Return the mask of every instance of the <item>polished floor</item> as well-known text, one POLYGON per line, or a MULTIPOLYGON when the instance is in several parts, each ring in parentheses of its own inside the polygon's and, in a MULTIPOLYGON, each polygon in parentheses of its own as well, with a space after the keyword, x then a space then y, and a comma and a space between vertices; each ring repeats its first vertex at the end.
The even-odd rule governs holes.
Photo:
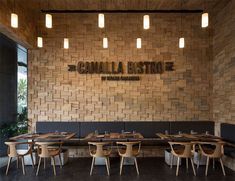
POLYGON ((50 181, 54 180, 59 181, 68 181, 72 180, 89 181, 104 181, 108 180, 115 181, 135 181, 133 180, 142 181, 168 181, 172 180, 181 181, 226 181, 235 181, 235 172, 227 168, 226 167, 226 172, 227 176, 223 176, 221 169, 219 164, 217 163, 214 170, 210 167, 207 178, 204 174, 205 166, 201 166, 197 171, 197 176, 193 176, 193 172, 190 166, 188 172, 185 166, 183 164, 180 168, 179 176, 177 178, 175 175, 176 166, 171 169, 168 165, 166 165, 163 158, 138 158, 140 174, 138 177, 134 166, 125 166, 123 169, 123 174, 121 177, 119 174, 119 160, 116 158, 111 159, 111 175, 109 176, 106 175, 106 170, 104 166, 95 166, 92 177, 89 175, 89 171, 91 162, 91 158, 73 158, 75 159, 70 159, 68 163, 61 169, 57 166, 57 176, 54 176, 52 168, 48 163, 45 171, 42 166, 38 176, 35 176, 35 170, 30 166, 26 166, 26 176, 22 175, 22 169, 16 169, 16 164, 14 161, 9 171, 9 175, 5 177, 5 171, 6 167, 0 168, 0 181, 50 181))

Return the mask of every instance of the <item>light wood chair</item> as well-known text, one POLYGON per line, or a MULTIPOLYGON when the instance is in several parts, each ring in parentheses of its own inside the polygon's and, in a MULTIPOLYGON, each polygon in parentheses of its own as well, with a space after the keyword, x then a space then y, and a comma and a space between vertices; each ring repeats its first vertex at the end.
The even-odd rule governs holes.
POLYGON ((112 151, 112 144, 108 142, 88 142, 90 155, 92 156, 92 162, 90 171, 90 175, 92 175, 94 165, 96 158, 104 158, 105 160, 106 167, 108 175, 110 175, 110 162, 109 157, 112 151), (95 149, 92 148, 92 146, 95 146, 95 149))
POLYGON ((139 171, 138 167, 137 158, 135 158, 139 155, 141 146, 141 141, 137 141, 135 142, 117 142, 116 145, 117 143, 118 152, 121 158, 120 169, 120 175, 122 174, 122 170, 123 164, 125 158, 133 158, 134 160, 137 173, 139 176, 139 171), (120 145, 125 146, 125 149, 120 148, 120 145), (134 148, 135 145, 139 146, 137 147, 139 148, 134 148))
POLYGON ((209 161, 212 157, 213 161, 213 168, 214 166, 214 159, 219 159, 220 161, 221 166, 224 177, 226 175, 222 159, 222 157, 224 154, 224 146, 223 148, 224 142, 198 142, 199 147, 201 154, 207 157, 206 166, 205 175, 207 176, 208 173, 209 161), (207 149, 204 147, 209 145, 213 147, 214 147, 214 149, 210 148, 212 149, 207 149))
MULTIPOLYGON (((192 160, 191 161, 191 163, 194 175, 196 176, 195 168, 194 167, 193 158, 194 148, 195 148, 193 143, 189 142, 167 142, 170 144, 171 150, 171 154, 176 157, 177 157, 177 163, 176 176, 178 176, 179 170, 180 159, 183 158, 187 159, 186 160, 186 166, 188 169, 188 159, 192 160), (177 148, 176 150, 174 147, 177 146, 179 145, 183 147, 182 149, 177 148)), ((172 158, 171 161, 172 162, 172 158)), ((172 163, 171 164, 172 167, 172 163)))
POLYGON ((60 168, 62 168, 61 155, 60 156, 61 151, 61 147, 63 143, 61 142, 38 142, 34 143, 38 146, 38 151, 39 161, 37 169, 36 176, 38 175, 42 158, 44 159, 44 170, 46 167, 46 158, 51 158, 53 167, 54 175, 56 175, 55 162, 55 156, 59 156, 60 166, 60 168))
POLYGON ((33 168, 34 167, 34 163, 32 154, 33 148, 33 143, 31 142, 5 142, 5 143, 8 147, 8 158, 9 156, 6 172, 6 176, 8 173, 12 158, 17 158, 17 169, 19 166, 19 159, 21 159, 22 165, 22 169, 23 175, 25 175, 24 158, 24 156, 29 155, 31 156, 32 164, 33 168), (28 145, 28 148, 25 153, 21 154, 17 152, 17 146, 20 145, 28 145))

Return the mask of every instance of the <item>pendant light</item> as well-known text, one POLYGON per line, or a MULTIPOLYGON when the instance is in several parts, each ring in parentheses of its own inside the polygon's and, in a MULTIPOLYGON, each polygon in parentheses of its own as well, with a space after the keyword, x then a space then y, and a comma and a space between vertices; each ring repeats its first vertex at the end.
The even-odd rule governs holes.
POLYGON ((52 15, 50 14, 46 14, 45 17, 45 24, 46 28, 52 28, 52 15))
MULTIPOLYGON (((68 31, 68 19, 66 14, 66 18, 64 15, 64 17, 66 24, 66 28, 65 26, 66 30, 66 38, 64 38, 64 49, 69 49, 69 44, 68 31)), ((66 5, 66 7, 67 7, 67 6, 66 5)))
POLYGON ((182 37, 180 38, 179 39, 179 48, 184 48, 185 44, 185 41, 183 37, 182 37))
POLYGON ((98 14, 98 27, 100 28, 104 28, 105 24, 104 14, 98 14))
MULTIPOLYGON (((180 31, 180 35, 181 37, 179 39, 179 48, 184 48, 185 46, 185 40, 183 36, 182 35, 182 11, 181 14, 181 20, 180 31)), ((181 0, 181 11, 182 9, 182 1, 184 0, 181 0)))
POLYGON ((149 29, 150 27, 150 19, 149 15, 144 15, 143 18, 143 28, 145 29, 149 29))
MULTIPOLYGON (((208 27, 209 23, 209 14, 206 12, 204 12, 201 17, 201 27, 204 28, 208 27)), ((203 4, 204 2, 204 11, 206 8, 205 0, 204 0, 203 4)))
POLYGON ((203 13, 201 19, 201 27, 204 28, 208 27, 209 23, 209 14, 207 13, 203 13))
POLYGON ((11 27, 16 28, 18 28, 18 16, 15 11, 15 6, 16 8, 15 4, 15 0, 14 1, 13 8, 13 12, 11 14, 11 27))
POLYGON ((16 28, 18 28, 18 15, 15 13, 11 13, 11 27, 16 28))
POLYGON ((69 47, 69 39, 68 38, 64 38, 64 49, 68 49, 69 47))
MULTIPOLYGON (((46 28, 52 28, 52 15, 47 13, 45 16, 45 24, 46 28)), ((47 5, 48 7, 47 8, 49 9, 49 0, 47 1, 47 5)))
POLYGON ((108 48, 108 39, 109 38, 105 37, 103 39, 103 48, 108 48))
POLYGON ((42 48, 43 46, 43 38, 41 37, 37 37, 37 46, 38 48, 42 48))
POLYGON ((137 49, 141 49, 142 45, 141 40, 141 38, 137 38, 136 41, 136 47, 137 49))

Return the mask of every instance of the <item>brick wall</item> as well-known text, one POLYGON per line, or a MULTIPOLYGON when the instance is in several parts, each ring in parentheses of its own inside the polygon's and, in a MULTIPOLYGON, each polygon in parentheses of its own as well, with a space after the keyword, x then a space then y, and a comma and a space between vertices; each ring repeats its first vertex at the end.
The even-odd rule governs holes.
POLYGON ((150 30, 143 30, 142 25, 142 14, 110 14, 106 15, 106 29, 102 30, 97 27, 97 15, 93 14, 74 15, 68 15, 66 20, 63 15, 53 15, 54 29, 44 30, 44 48, 31 50, 29 52, 29 118, 33 124, 37 121, 107 121, 139 121, 143 120, 154 121, 184 120, 188 121, 193 120, 211 120, 212 116, 211 102, 212 88, 212 65, 208 29, 204 30, 200 28, 200 14, 195 15, 185 15, 183 22, 183 29, 186 42, 186 48, 182 50, 178 48, 178 42, 180 27, 180 15, 173 14, 155 15, 151 15, 151 26, 150 30), (125 63, 128 61, 173 61, 175 65, 175 71, 171 72, 166 72, 161 75, 141 75, 141 81, 101 81, 100 75, 80 75, 75 72, 67 72, 67 64, 75 64, 79 61, 121 61, 125 63), (66 30, 65 26, 66 22, 71 25, 66 29, 70 40, 70 50, 63 50, 63 40, 66 30), (105 35, 109 38, 109 49, 102 49, 102 39, 105 35), (142 38, 142 49, 136 49, 135 45, 137 36, 142 38))
POLYGON ((219 11, 215 17, 214 23, 213 52, 213 57, 214 55, 213 62, 213 118, 216 123, 216 134, 220 136, 220 123, 224 122, 229 123, 235 124, 235 25, 235 10, 234 12, 235 5, 235 1, 231 1, 220 11, 219 11))

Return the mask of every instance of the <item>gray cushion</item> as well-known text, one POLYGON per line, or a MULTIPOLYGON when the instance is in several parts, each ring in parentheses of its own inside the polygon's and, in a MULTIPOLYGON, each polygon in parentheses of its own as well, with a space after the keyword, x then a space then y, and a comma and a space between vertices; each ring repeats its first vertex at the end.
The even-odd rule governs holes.
POLYGON ((168 122, 141 122, 135 121, 137 122, 125 122, 125 131, 130 131, 131 133, 134 129, 137 132, 141 133, 145 138, 157 138, 156 133, 164 133, 166 129, 167 130, 169 131, 170 127, 170 123, 168 122))
POLYGON ((76 136, 79 137, 80 124, 79 122, 56 122, 52 121, 54 122, 36 122, 36 131, 39 133, 46 133, 58 131, 59 132, 71 132, 76 133, 76 136))
POLYGON ((234 124, 222 123, 221 126, 221 135, 223 139, 232 143, 235 143, 235 126, 234 124))
POLYGON ((184 133, 190 133, 191 129, 192 130, 199 133, 206 133, 204 132, 209 131, 210 134, 214 134, 214 122, 210 121, 175 121, 170 123, 170 134, 176 134, 180 131, 184 133))
POLYGON ((121 130, 124 130, 124 122, 81 122, 80 129, 81 132, 80 137, 82 137, 82 138, 86 136, 90 133, 96 131, 94 130, 98 130, 99 133, 104 133, 105 131, 112 132, 119 132, 120 134, 121 130))

